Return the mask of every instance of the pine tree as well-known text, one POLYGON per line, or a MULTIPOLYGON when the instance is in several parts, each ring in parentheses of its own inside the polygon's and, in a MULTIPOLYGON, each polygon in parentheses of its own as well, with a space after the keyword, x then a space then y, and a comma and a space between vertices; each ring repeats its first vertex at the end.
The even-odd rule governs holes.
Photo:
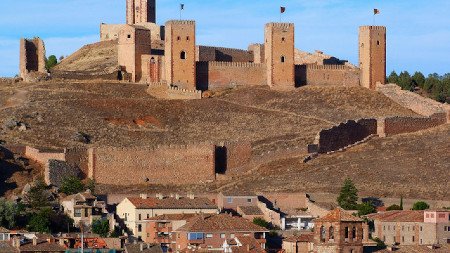
POLYGON ((340 207, 346 210, 355 210, 357 207, 358 195, 358 191, 354 184, 350 178, 347 178, 344 182, 344 183, 341 189, 340 194, 337 199, 337 201, 340 207))

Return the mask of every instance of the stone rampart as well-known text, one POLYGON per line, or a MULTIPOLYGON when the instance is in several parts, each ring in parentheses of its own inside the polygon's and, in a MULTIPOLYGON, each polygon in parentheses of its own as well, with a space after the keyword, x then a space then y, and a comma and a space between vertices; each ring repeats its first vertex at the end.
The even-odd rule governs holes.
POLYGON ((197 88, 204 90, 216 90, 232 88, 239 86, 247 86, 266 85, 266 72, 265 65, 246 62, 197 62, 197 88))
POLYGON ((216 172, 220 174, 225 174, 229 176, 238 175, 244 173, 245 171, 244 167, 249 164, 252 158, 252 146, 250 142, 233 142, 229 143, 224 143, 216 146, 216 166, 216 172))
POLYGON ((381 119, 384 125, 384 135, 389 136, 398 134, 415 132, 438 126, 447 123, 447 114, 443 113, 435 114, 430 117, 393 117, 381 119))
POLYGON ((127 25, 123 24, 106 24, 102 23, 101 25, 100 23, 100 41, 103 41, 116 40, 119 38, 119 34, 120 30, 124 28, 127 25))
POLYGON ((201 99, 202 97, 202 91, 198 90, 194 90, 182 89, 176 87, 170 86, 169 86, 167 90, 167 94, 169 99, 187 99, 185 100, 192 99, 201 99))
POLYGON ((341 149, 365 139, 371 135, 377 134, 377 119, 361 119, 356 121, 354 120, 350 120, 345 123, 342 123, 329 129, 325 129, 319 132, 314 143, 318 145, 318 153, 326 153, 335 151, 341 149))
POLYGON ((253 62, 254 60, 253 52, 245 50, 239 49, 219 47, 205 46, 197 46, 196 55, 196 61, 206 61, 206 62, 210 61, 231 62, 253 62))
POLYGON ((160 184, 172 184, 177 185, 202 183, 215 180, 215 169, 214 162, 215 146, 212 144, 196 144, 198 145, 176 146, 163 146, 155 148, 144 147, 130 148, 90 148, 88 151, 88 157, 89 170, 88 175, 98 183, 112 185, 160 184))
POLYGON ((47 152, 38 150, 38 149, 27 146, 25 150, 25 154, 24 156, 29 159, 33 160, 42 164, 46 164, 51 160, 56 160, 65 161, 65 150, 57 151, 49 151, 47 152))
POLYGON ((65 178, 70 177, 78 177, 80 173, 80 170, 75 166, 71 165, 64 161, 58 160, 53 160, 51 159, 45 167, 44 176, 45 181, 48 185, 52 185, 60 187, 62 184, 65 178))
POLYGON ((344 65, 319 65, 312 64, 308 65, 296 65, 296 83, 303 85, 309 85, 328 86, 332 85, 353 86, 359 86, 360 81, 359 76, 359 70, 354 68, 349 67, 344 65))

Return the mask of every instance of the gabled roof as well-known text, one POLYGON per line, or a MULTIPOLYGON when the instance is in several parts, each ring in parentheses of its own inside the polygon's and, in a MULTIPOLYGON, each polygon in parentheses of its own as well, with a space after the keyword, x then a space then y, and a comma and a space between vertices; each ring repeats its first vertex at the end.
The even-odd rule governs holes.
POLYGON ((0 253, 14 253, 19 251, 8 242, 4 241, 0 241, 0 253))
POLYGON ((37 241, 37 245, 33 245, 33 241, 29 241, 26 243, 21 245, 20 247, 20 251, 33 252, 65 252, 66 249, 57 242, 49 242, 48 240, 38 239, 37 241))
POLYGON ((195 199, 187 198, 181 198, 177 199, 172 197, 159 199, 160 198, 147 198, 145 199, 137 197, 135 198, 127 198, 137 209, 217 209, 217 206, 212 203, 209 199, 205 198, 193 198, 195 199))
POLYGON ((374 220, 382 221, 387 222, 424 222, 424 211, 404 210, 396 210, 394 211, 390 211, 379 213, 367 215, 367 218, 374 220))
POLYGON ((257 206, 239 206, 238 209, 240 209, 242 213, 240 214, 245 215, 263 215, 263 213, 261 209, 257 206))
POLYGON ((95 197, 88 189, 88 191, 81 193, 79 193, 67 196, 60 201, 73 201, 71 200, 80 201, 85 201, 89 199, 96 199, 96 195, 95 197))
POLYGON ((363 222, 363 220, 359 218, 340 208, 336 208, 323 217, 315 219, 315 222, 363 222))
POLYGON ((196 232, 259 232, 268 232, 268 230, 253 223, 241 217, 233 216, 226 214, 200 214, 195 217, 191 219, 188 223, 178 229, 177 231, 196 232))
POLYGON ((261 244, 254 238, 249 236, 237 236, 235 239, 242 245, 240 246, 232 246, 231 248, 233 253, 263 253, 267 252, 265 250, 261 248, 261 244))
POLYGON ((3 227, 0 227, 0 233, 8 233, 11 232, 7 229, 3 227))
POLYGON ((290 242, 313 242, 314 240, 314 233, 304 233, 306 234, 294 235, 289 237, 283 240, 283 241, 290 242))
POLYGON ((125 245, 125 252, 128 253, 161 253, 163 252, 161 246, 155 244, 137 243, 135 244, 131 244, 125 245), (141 244, 143 249, 141 252, 141 244))

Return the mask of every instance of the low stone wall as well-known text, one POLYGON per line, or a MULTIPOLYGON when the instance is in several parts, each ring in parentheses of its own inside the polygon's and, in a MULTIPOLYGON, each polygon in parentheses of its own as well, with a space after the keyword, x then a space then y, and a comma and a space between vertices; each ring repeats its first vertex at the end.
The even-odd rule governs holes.
POLYGON ((247 86, 266 85, 266 69, 264 64, 260 64, 240 62, 197 62, 197 88, 204 90, 216 90, 232 88, 239 86, 247 86))
POLYGON ((332 152, 344 148, 357 142, 363 140, 371 135, 377 134, 377 119, 361 119, 356 121, 350 120, 337 126, 331 127, 333 128, 323 130, 319 132, 314 143, 318 145, 318 152, 323 153, 332 152))
POLYGON ((440 114, 435 114, 430 117, 425 117, 421 118, 417 117, 393 117, 381 119, 384 125, 384 135, 387 136, 405 133, 417 132, 418 131, 439 126, 447 122, 447 114, 443 113, 438 113, 440 114))
POLYGON ((169 99, 182 99, 186 100, 191 99, 201 99, 202 97, 202 92, 199 90, 193 90, 181 89, 174 87, 168 87, 167 91, 167 95, 169 99))
POLYGON ((196 144, 198 145, 176 146, 165 146, 154 148, 141 147, 135 148, 91 148, 88 150, 89 168, 88 176, 99 184, 115 185, 162 184, 171 184, 175 185, 192 184, 196 184, 215 180, 215 169, 214 162, 215 146, 212 144, 196 144))
POLYGON ((51 160, 56 160, 65 161, 65 150, 57 151, 46 152, 38 150, 38 149, 27 146, 25 149, 25 157, 40 163, 42 164, 46 164, 51 160))

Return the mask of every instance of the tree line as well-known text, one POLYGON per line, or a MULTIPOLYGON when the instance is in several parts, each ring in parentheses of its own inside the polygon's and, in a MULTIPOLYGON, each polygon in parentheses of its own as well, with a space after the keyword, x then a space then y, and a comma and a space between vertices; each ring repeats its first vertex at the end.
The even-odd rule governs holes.
POLYGON ((416 72, 411 76, 408 71, 404 71, 398 74, 394 70, 387 78, 388 83, 394 83, 401 87, 403 90, 416 91, 420 89, 429 97, 439 102, 445 102, 450 103, 450 73, 442 75, 435 73, 431 74, 426 77, 420 72, 416 72))

